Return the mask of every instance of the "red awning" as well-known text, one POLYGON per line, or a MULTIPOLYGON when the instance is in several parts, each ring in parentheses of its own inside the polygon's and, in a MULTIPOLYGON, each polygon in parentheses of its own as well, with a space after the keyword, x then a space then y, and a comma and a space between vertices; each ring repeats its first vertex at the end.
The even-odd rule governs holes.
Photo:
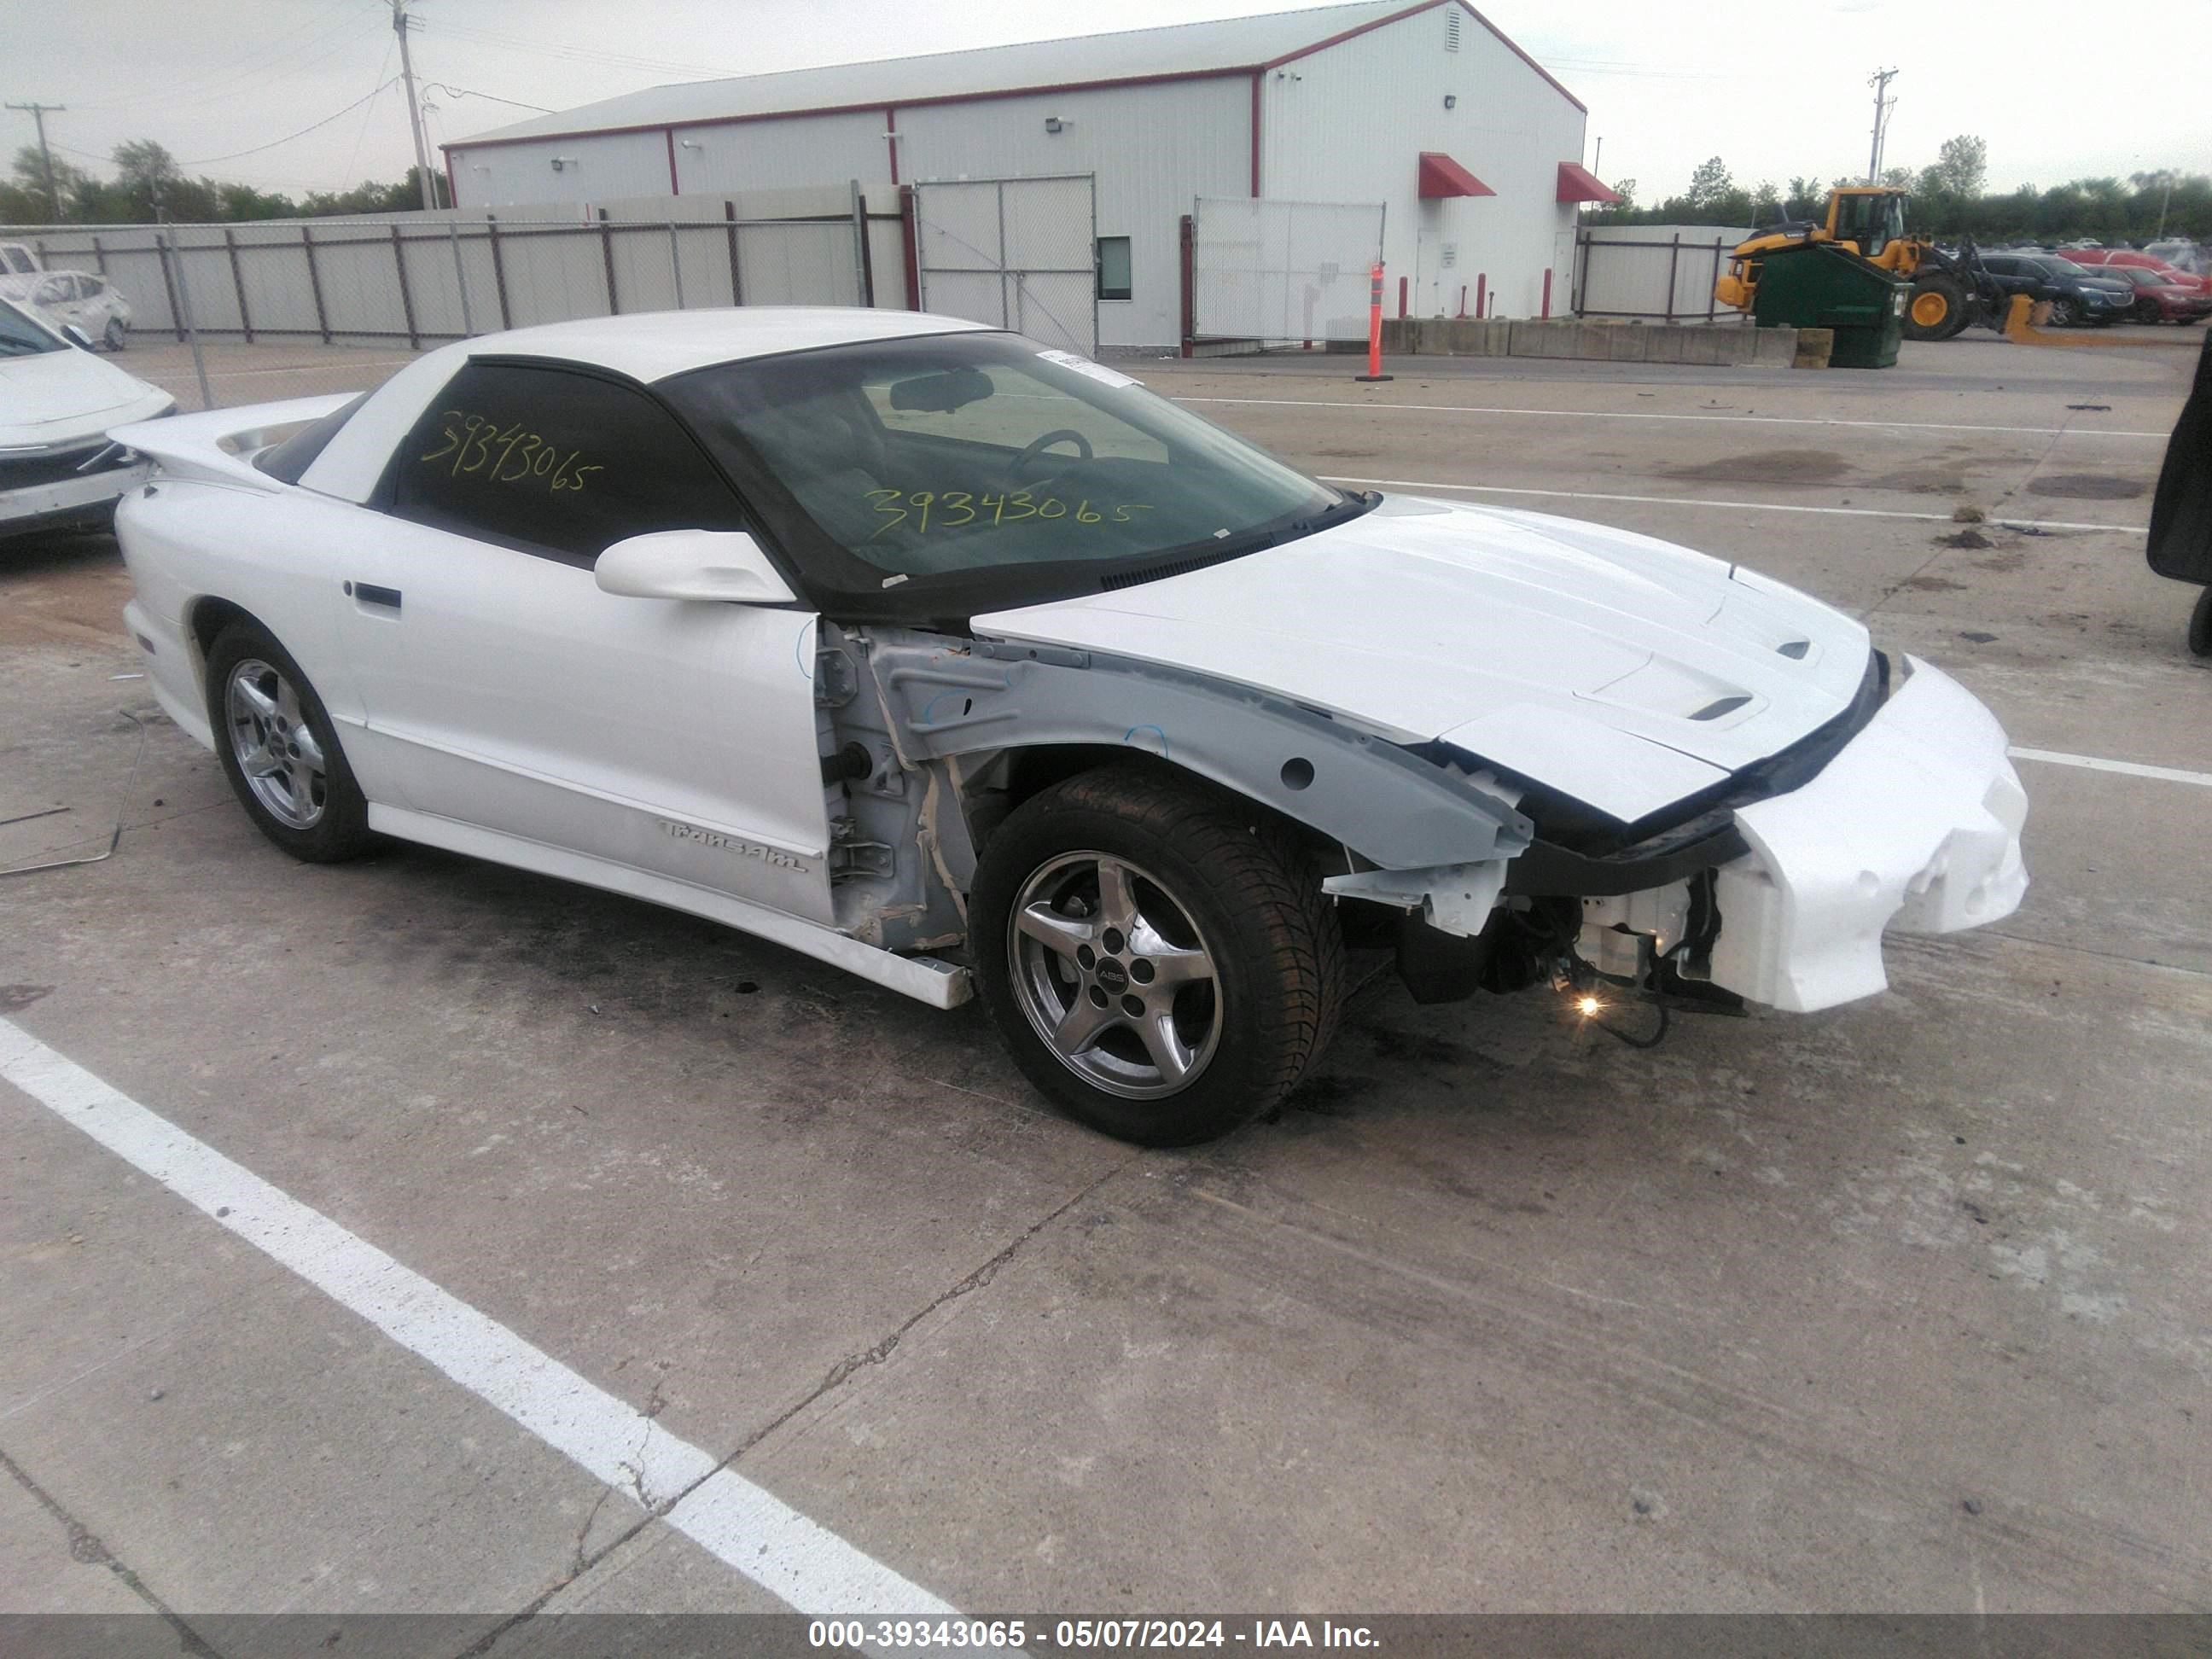
POLYGON ((1608 188, 1592 173, 1577 163, 1563 162, 1559 165, 1556 201, 1562 204, 1587 203, 1619 204, 1622 199, 1619 193, 1608 188))
POLYGON ((1419 197, 1423 199, 1493 196, 1496 192, 1446 154, 1437 152, 1420 152, 1419 161, 1419 197))

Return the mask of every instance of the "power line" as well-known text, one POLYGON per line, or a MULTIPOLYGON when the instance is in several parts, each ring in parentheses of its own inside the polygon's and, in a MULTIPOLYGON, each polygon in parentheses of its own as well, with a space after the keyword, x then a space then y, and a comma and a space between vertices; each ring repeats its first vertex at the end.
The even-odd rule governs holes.
POLYGON ((301 40, 299 37, 316 26, 311 22, 226 65, 132 97, 84 106, 87 109, 144 109, 175 104, 227 100, 270 83, 269 72, 280 81, 351 46, 351 37, 360 33, 367 19, 356 11, 301 40), (289 64, 283 61, 336 39, 337 45, 289 64))
POLYGON ((307 127, 280 139, 246 149, 214 157, 181 161, 177 164, 181 167, 205 165, 257 154, 285 144, 326 125, 366 104, 395 82, 398 77, 382 82, 368 94, 307 127))
POLYGON ((690 79, 732 78, 746 71, 657 59, 592 48, 564 46, 441 21, 436 31, 441 35, 490 44, 538 55, 601 65, 610 65, 680 74, 690 79))
POLYGON ((507 105, 546 113, 556 112, 548 107, 507 99, 471 89, 459 88, 443 82, 424 82, 420 84, 424 91, 438 90, 459 97, 477 97, 507 105))

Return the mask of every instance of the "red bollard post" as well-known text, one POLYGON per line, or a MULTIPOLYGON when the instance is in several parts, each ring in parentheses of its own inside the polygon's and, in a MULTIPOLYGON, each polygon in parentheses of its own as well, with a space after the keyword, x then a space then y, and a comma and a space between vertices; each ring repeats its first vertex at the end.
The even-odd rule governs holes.
POLYGON ((1370 313, 1367 374, 1355 377, 1359 382, 1372 383, 1389 380, 1395 377, 1382 374, 1381 351, 1383 290, 1383 265, 1379 261, 1370 267, 1370 313))

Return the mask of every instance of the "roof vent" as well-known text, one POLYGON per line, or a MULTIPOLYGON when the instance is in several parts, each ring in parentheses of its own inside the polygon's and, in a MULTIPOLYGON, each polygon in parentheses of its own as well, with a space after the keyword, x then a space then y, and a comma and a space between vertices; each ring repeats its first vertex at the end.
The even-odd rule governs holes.
POLYGON ((1688 719, 1694 721, 1708 721, 1718 719, 1749 703, 1753 700, 1749 695, 1735 695, 1717 699, 1688 715, 1688 719))
POLYGON ((1444 48, 1447 52, 1456 52, 1460 50, 1462 21, 1460 8, 1455 3, 1447 6, 1445 15, 1444 48))
POLYGON ((1800 639, 1785 642, 1775 647, 1778 653, 1791 659, 1802 660, 1807 657, 1812 642, 1807 639, 1800 639))

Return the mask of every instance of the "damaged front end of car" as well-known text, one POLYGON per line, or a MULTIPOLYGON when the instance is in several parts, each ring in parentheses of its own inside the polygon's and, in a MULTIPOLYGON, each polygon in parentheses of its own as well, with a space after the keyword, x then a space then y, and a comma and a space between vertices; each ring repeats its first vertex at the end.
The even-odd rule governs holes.
MULTIPOLYGON (((1747 1003, 1803 1013, 1872 995, 1887 986, 1881 945, 1886 932, 1947 933, 1995 921, 2017 908, 2028 882, 2019 843, 2027 805, 2001 727, 1982 704, 1942 672, 1908 656, 1895 665, 1875 652, 1851 706, 1805 739, 1668 811, 1634 825, 1615 825, 1528 781, 1506 778, 1500 785, 1532 823, 1531 845, 1513 860, 1483 870, 1369 870, 1327 880, 1328 892, 1400 908, 1399 969, 1416 1000, 1435 1001, 1547 982, 1592 1006, 1599 986, 1615 987, 1665 1009, 1739 1012, 1747 1003), (1474 896, 1487 889, 1495 902, 1474 926, 1474 896)), ((1480 769, 1480 757, 1453 754, 1440 763, 1480 769)))
POLYGON ((817 648, 816 689, 840 928, 894 952, 957 950, 979 852, 994 825, 1036 781, 1109 758, 1143 757, 1242 797, 1305 834, 1353 942, 1391 950, 1409 994, 1425 1004, 1550 985, 1592 1011, 1629 999, 1666 1011, 1819 1010, 1882 990, 1884 932, 1947 933, 1996 921, 2017 907, 2027 884, 2019 840, 2027 803, 1997 722, 1964 688, 1925 663, 1870 653, 1859 690, 1843 711, 1796 744, 1643 819, 1625 824, 1534 779, 1442 742, 1405 745, 1332 714, 1200 674, 1090 651, 897 629, 824 627, 817 648))

